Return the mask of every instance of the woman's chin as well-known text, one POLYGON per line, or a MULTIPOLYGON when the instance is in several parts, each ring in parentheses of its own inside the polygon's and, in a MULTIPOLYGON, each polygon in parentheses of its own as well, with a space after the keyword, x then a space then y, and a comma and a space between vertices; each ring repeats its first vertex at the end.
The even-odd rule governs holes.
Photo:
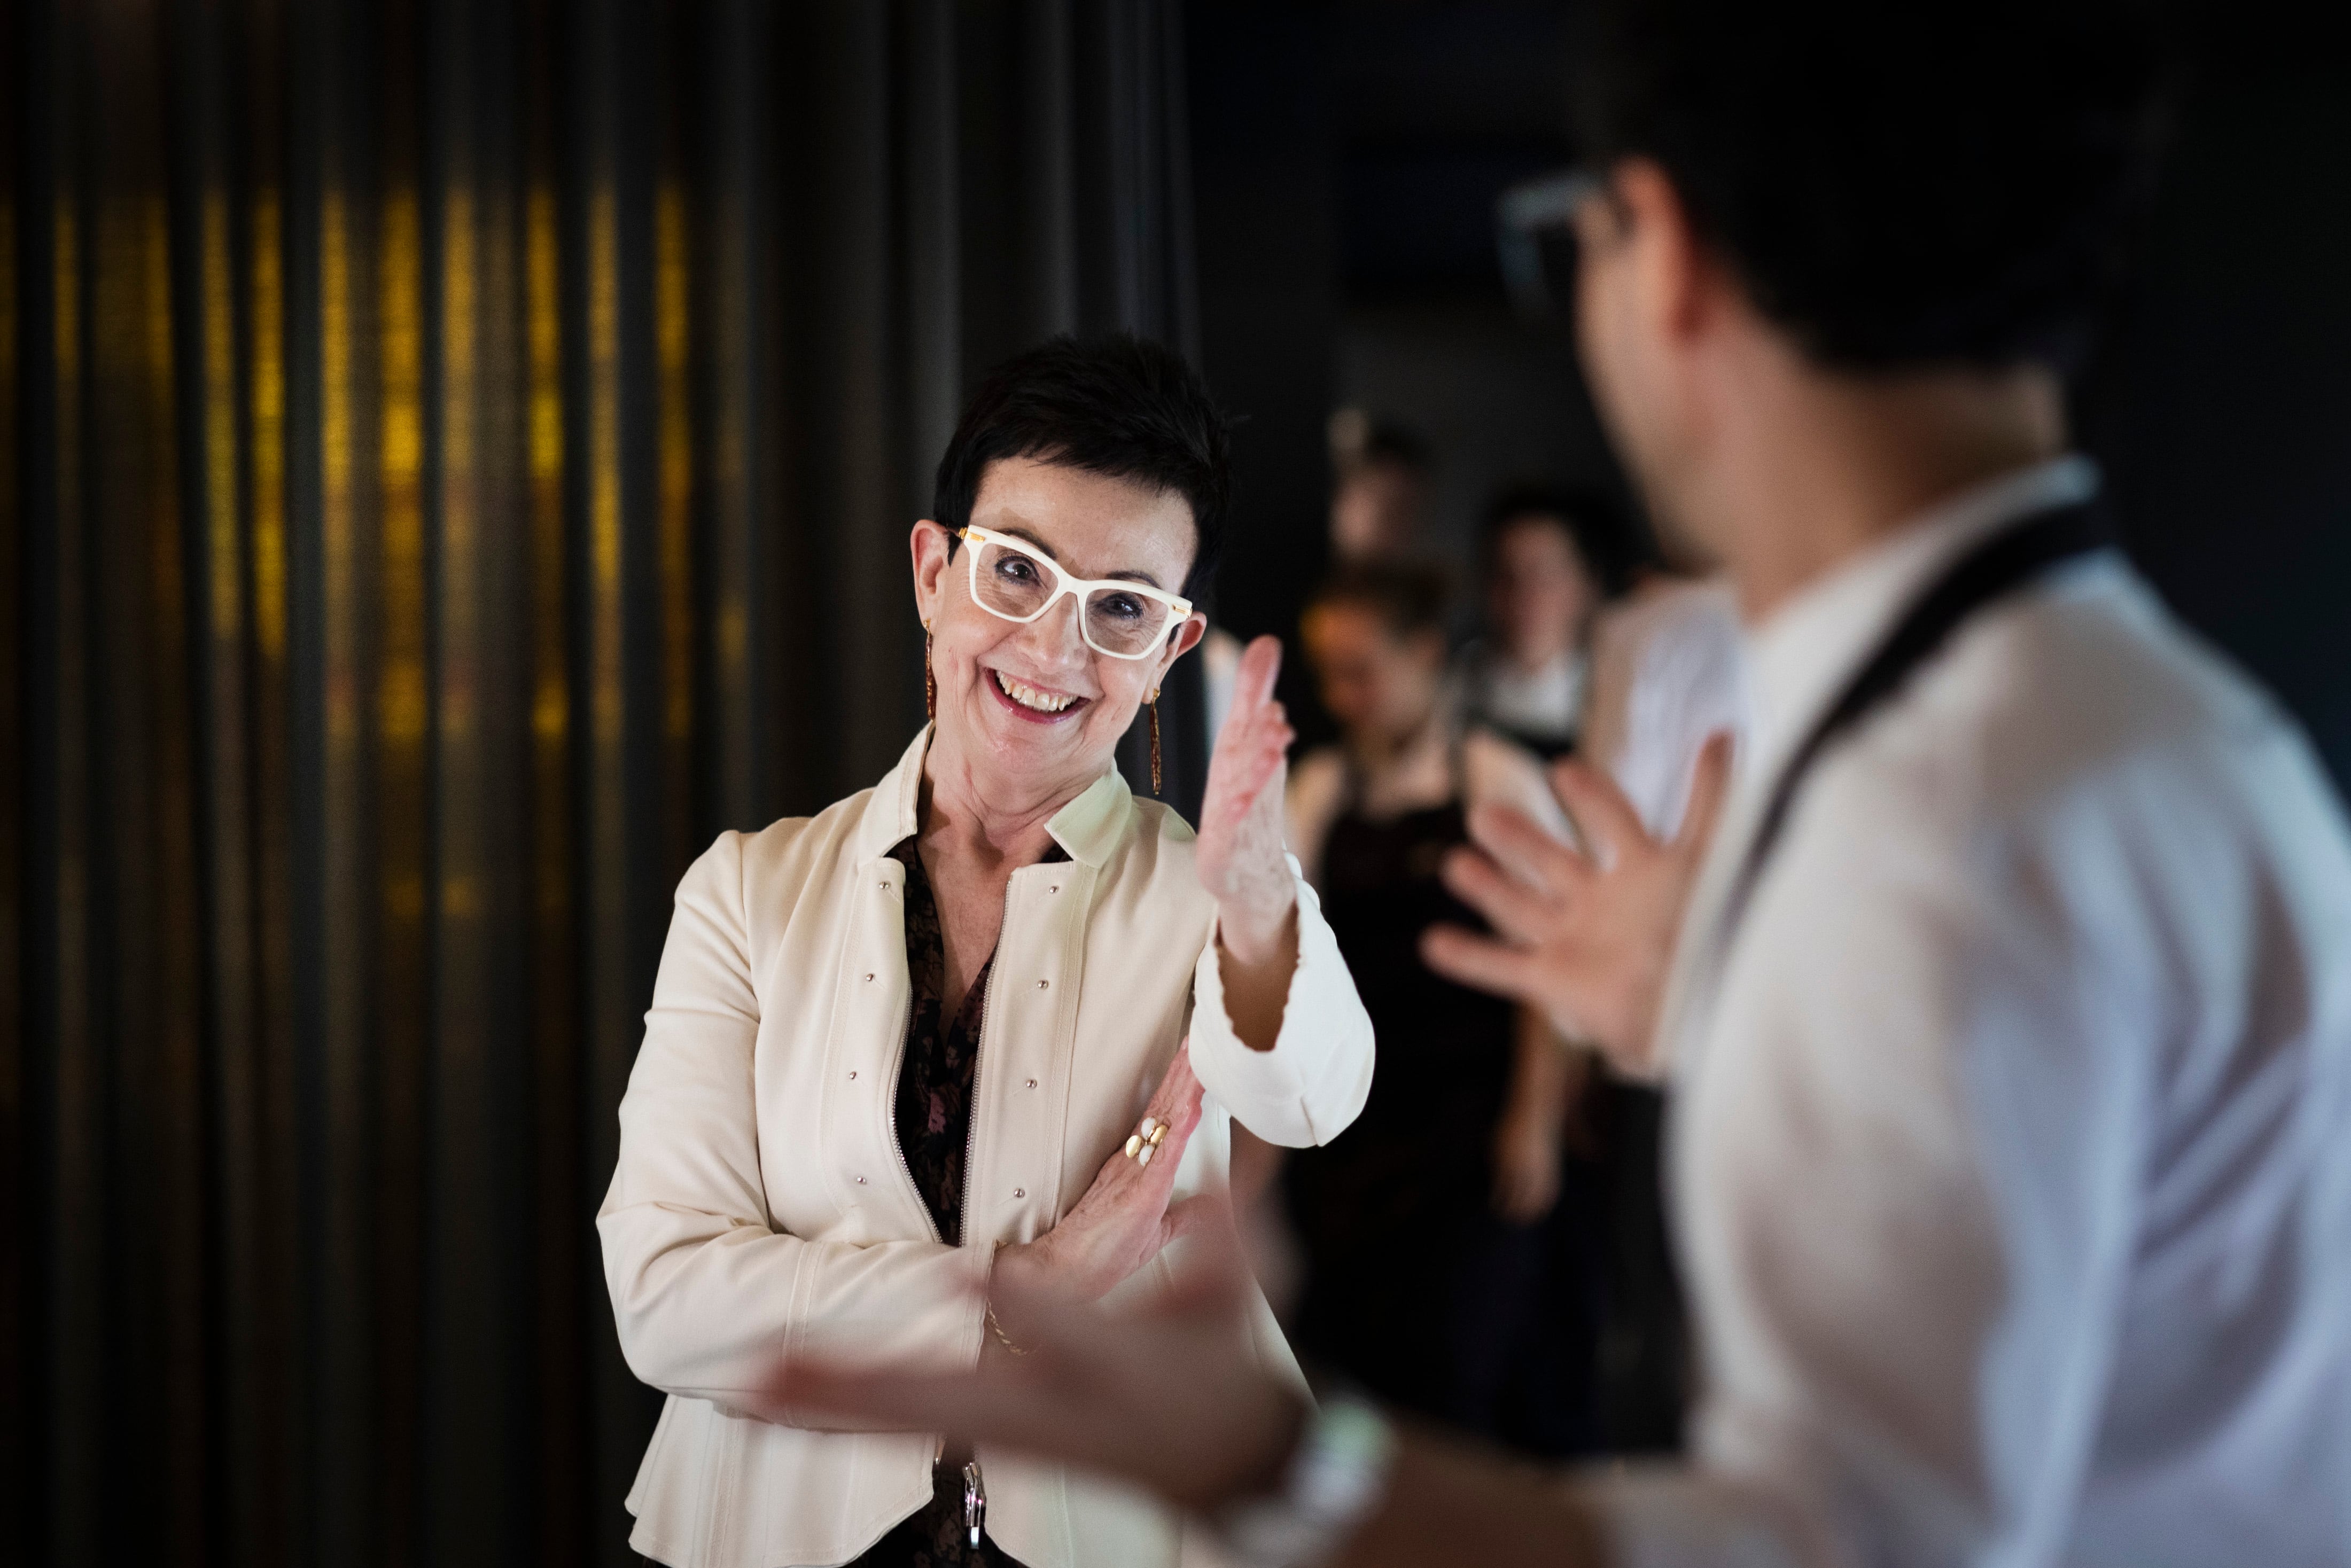
POLYGON ((1108 766, 1117 737, 1098 747, 1091 733, 1093 704, 1088 703, 1059 714, 1044 715, 1020 708, 999 692, 983 692, 967 711, 967 738, 977 743, 969 749, 1008 775, 1094 773, 1108 766), (1099 765, 1088 769, 1089 753, 1100 749, 1099 765))

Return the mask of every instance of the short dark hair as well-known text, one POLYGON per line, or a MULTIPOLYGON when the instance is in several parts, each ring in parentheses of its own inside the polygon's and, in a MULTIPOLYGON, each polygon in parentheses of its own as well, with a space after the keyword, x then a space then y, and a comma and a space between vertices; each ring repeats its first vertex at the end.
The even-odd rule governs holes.
POLYGON ((974 393, 937 466, 932 515, 951 533, 967 525, 987 468, 995 462, 1029 457, 1134 482, 1183 497, 1191 510, 1197 547, 1182 591, 1188 596, 1210 580, 1220 550, 1229 495, 1229 421, 1216 404, 1201 377, 1178 353, 1160 344, 1119 332, 1084 338, 1060 335, 997 366, 974 393))
POLYGON ((1833 0, 1597 0, 1586 8, 1573 89, 1581 153, 1595 164, 1646 155, 1666 170, 1701 237, 1734 267, 1756 305, 1820 363, 1854 370, 2075 361, 2149 195, 2171 96, 2163 50, 2144 0, 1970 0, 1970 4, 1855 5, 1833 0))
POLYGON ((1427 632, 1444 633, 1450 594, 1450 582, 1441 569, 1426 563, 1372 561, 1348 567, 1323 580, 1308 601, 1306 612, 1337 605, 1365 609, 1376 616, 1390 633, 1399 639, 1427 632))
POLYGON ((1500 489, 1489 499, 1482 517, 1479 559, 1489 576, 1496 564, 1499 538, 1510 528, 1528 519, 1555 519, 1569 537, 1604 598, 1614 598, 1629 590, 1639 569, 1650 562, 1646 545, 1620 506, 1600 490, 1520 483, 1500 489))

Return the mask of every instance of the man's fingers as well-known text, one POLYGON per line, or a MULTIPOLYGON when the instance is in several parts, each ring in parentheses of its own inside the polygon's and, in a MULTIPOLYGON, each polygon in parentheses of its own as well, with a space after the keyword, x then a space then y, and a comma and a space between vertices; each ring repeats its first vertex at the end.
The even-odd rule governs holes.
POLYGON ((1590 870, 1589 862, 1572 846, 1566 845, 1523 813, 1508 806, 1482 805, 1473 809, 1468 823, 1472 837, 1496 862, 1511 868, 1515 879, 1558 894, 1567 892, 1583 879, 1590 870))
POLYGON ((1573 759, 1564 759, 1552 766, 1553 789, 1581 833, 1596 845, 1605 845, 1612 860, 1632 847, 1650 841, 1646 825, 1632 803, 1614 779, 1599 768, 1573 759))
POLYGON ((1489 856, 1472 850, 1459 849, 1447 852, 1440 867, 1443 883, 1503 935, 1522 941, 1531 941, 1542 932, 1557 913, 1555 904, 1507 873, 1489 856))
POLYGON ((944 1432, 957 1441, 1003 1443, 1061 1458, 1076 1457, 1058 1451, 1056 1440, 1071 1441, 1070 1416, 1051 1385, 1036 1379, 987 1377, 977 1374, 915 1375, 841 1371, 814 1363, 795 1366, 780 1381, 787 1409, 798 1423, 821 1426, 827 1417, 866 1429, 944 1432))
POLYGON ((1734 758, 1734 736, 1725 729, 1709 735, 1695 763, 1687 806, 1674 841, 1677 849, 1693 854, 1702 852, 1710 837, 1720 810, 1728 796, 1734 758))
POLYGON ((1420 954, 1432 969, 1461 984, 1521 1000, 1533 1001, 1541 967, 1531 954, 1457 926, 1437 925, 1423 934, 1420 954))

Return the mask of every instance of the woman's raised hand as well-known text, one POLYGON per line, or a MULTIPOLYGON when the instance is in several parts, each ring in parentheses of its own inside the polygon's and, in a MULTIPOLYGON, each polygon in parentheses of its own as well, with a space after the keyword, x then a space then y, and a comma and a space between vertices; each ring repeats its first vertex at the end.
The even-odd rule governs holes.
POLYGON ((1239 663, 1232 706, 1213 752, 1197 841, 1196 865, 1202 885, 1218 904, 1220 933, 1227 950, 1246 964, 1265 963, 1282 951, 1295 899, 1294 883, 1285 860, 1281 837, 1286 752, 1295 737, 1282 706, 1271 696, 1283 653, 1279 639, 1269 635, 1252 641, 1239 663))
POLYGON ((1030 1243, 1004 1248, 994 1265, 999 1281, 1010 1279, 1016 1289, 1040 1289, 1085 1301, 1099 1300, 1156 1256, 1165 1246, 1212 1216, 1220 1197, 1205 1193, 1171 1204, 1176 1172, 1186 1146, 1202 1116, 1203 1090, 1191 1067, 1187 1041, 1177 1052, 1144 1113, 1168 1129, 1146 1163, 1120 1150, 1110 1156, 1081 1199, 1051 1229, 1030 1243))

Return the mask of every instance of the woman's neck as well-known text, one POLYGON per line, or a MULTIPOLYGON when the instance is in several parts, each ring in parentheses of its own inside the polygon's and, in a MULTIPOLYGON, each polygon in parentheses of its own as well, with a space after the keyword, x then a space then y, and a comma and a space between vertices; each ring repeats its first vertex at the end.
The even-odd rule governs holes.
POLYGON ((1416 751, 1426 748, 1439 732, 1444 704, 1433 698, 1416 722, 1392 733, 1358 733, 1348 739, 1360 766, 1374 770, 1390 767, 1411 758, 1416 751))
POLYGON ((918 831, 925 845, 989 862, 1033 862, 1045 855, 1052 841, 1048 826, 1052 818, 1092 781, 1089 779, 1072 789, 1066 780, 1044 789, 1013 780, 980 777, 965 759, 935 738, 925 756, 918 831))

